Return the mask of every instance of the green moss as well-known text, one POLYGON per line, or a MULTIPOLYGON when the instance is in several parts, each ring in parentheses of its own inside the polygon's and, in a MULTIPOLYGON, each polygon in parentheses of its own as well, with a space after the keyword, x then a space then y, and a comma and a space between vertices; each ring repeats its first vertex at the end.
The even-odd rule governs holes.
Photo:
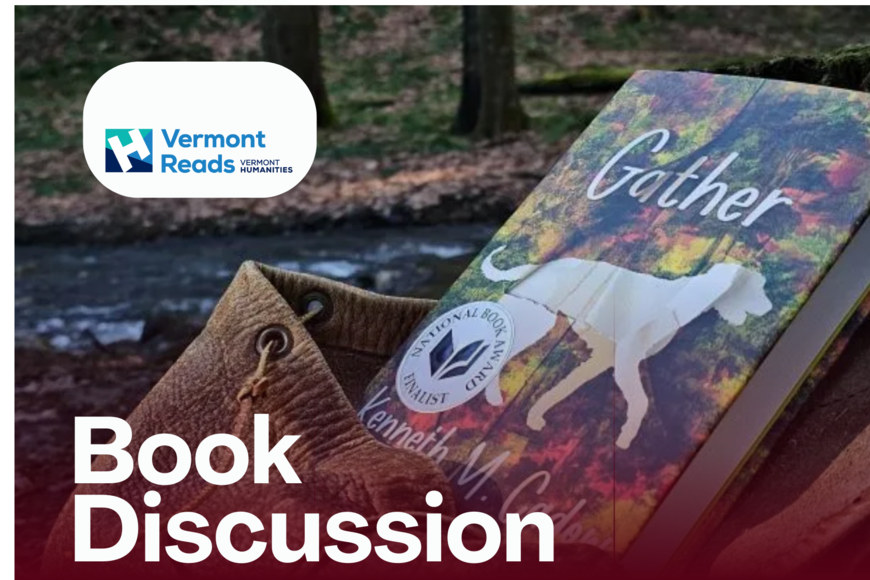
POLYGON ((786 56, 758 62, 734 63, 704 68, 709 72, 784 80, 856 90, 870 91, 870 44, 862 44, 849 46, 826 53, 810 56, 786 56))
MULTIPOLYGON (((681 70, 698 70, 715 73, 783 80, 855 90, 870 91, 870 43, 847 46, 833 51, 816 55, 796 55, 756 61, 734 60, 722 61, 712 64, 687 67, 681 70)), ((520 85, 521 93, 528 95, 598 94, 617 90, 634 72, 633 68, 589 66, 573 71, 546 75, 537 80, 520 85)))
POLYGON ((630 67, 588 66, 566 73, 552 73, 532 82, 522 83, 519 87, 521 94, 534 95, 559 94, 597 94, 616 90, 633 74, 634 69, 630 67))
POLYGON ((38 178, 33 180, 33 184, 34 192, 40 196, 53 196, 64 195, 74 193, 80 193, 87 190, 90 186, 90 175, 74 174, 70 174, 54 178, 38 178))

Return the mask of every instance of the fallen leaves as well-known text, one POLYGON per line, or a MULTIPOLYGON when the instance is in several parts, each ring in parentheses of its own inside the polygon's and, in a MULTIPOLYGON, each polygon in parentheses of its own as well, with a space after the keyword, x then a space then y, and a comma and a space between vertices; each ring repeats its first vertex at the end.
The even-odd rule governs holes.
POLYGON ((566 147, 567 142, 548 144, 532 134, 524 134, 513 140, 496 143, 482 143, 464 151, 453 151, 432 155, 404 153, 377 159, 368 158, 318 159, 305 179, 292 191, 270 199, 131 199, 116 195, 91 178, 85 191, 61 196, 40 196, 33 186, 42 176, 79 170, 84 162, 81 152, 56 150, 26 152, 19 155, 19 170, 16 175, 16 235, 19 241, 33 241, 49 234, 82 241, 113 240, 168 234, 208 231, 257 233, 259 227, 263 233, 333 225, 391 223, 400 216, 404 223, 433 223, 437 221, 502 221, 532 189, 566 147))

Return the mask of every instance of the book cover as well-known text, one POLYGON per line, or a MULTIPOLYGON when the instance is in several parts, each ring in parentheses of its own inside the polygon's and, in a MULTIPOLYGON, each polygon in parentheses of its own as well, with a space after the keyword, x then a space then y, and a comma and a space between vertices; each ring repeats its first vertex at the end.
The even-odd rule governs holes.
POLYGON ((737 410, 736 399, 768 387, 751 383, 764 361, 789 359, 774 346, 794 349, 794 366, 809 365, 768 388, 765 416, 747 421, 741 449, 721 461, 734 474, 853 313, 867 289, 864 270, 842 262, 870 206, 870 95, 785 82, 694 73, 639 72, 624 86, 489 243, 371 385, 358 413, 365 426, 386 443, 424 452, 440 464, 453 483, 461 509, 484 511, 501 520, 505 514, 544 511, 552 515, 560 541, 588 543, 621 554, 629 549, 682 478, 686 479, 704 446, 723 445, 726 415, 737 410), (784 339, 800 312, 805 319, 823 311, 830 320, 812 331, 811 357, 784 339), (848 291, 820 284, 835 263, 852 282, 848 291))
POLYGON ((747 457, 741 468, 723 488, 717 498, 708 508, 696 525, 692 535, 679 549, 679 553, 674 555, 674 566, 684 570, 692 564, 694 556, 701 551, 716 529, 725 519, 742 494, 769 457, 775 452, 776 445, 781 443, 788 427, 809 397, 824 380, 828 379, 832 368, 845 350, 854 335, 870 314, 870 296, 865 296, 808 375, 782 412, 776 418, 771 428, 759 441, 753 453, 747 457))

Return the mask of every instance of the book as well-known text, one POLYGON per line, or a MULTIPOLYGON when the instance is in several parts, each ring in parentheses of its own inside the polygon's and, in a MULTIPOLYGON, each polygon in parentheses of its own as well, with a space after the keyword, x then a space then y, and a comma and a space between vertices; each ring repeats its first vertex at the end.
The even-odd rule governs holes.
POLYGON ((769 457, 776 453, 776 446, 782 442, 788 427, 812 394, 824 381, 833 379, 830 372, 849 344, 852 338, 870 314, 870 296, 866 296, 840 330, 787 405, 775 420, 773 425, 759 442, 750 456, 693 529, 692 537, 683 544, 674 556, 671 568, 683 571, 693 566, 695 556, 705 548, 705 544, 715 532, 717 527, 729 516, 732 509, 753 478, 769 457))
POLYGON ((358 411, 361 420, 382 442, 424 452, 438 462, 452 483, 460 510, 484 511, 503 522, 504 514, 546 511, 553 518, 558 540, 595 545, 638 567, 664 566, 735 478, 825 354, 831 353, 844 325, 854 317, 870 286, 870 225, 863 226, 870 204, 870 94, 793 83, 698 73, 640 71, 627 82, 482 251, 371 384, 358 411))

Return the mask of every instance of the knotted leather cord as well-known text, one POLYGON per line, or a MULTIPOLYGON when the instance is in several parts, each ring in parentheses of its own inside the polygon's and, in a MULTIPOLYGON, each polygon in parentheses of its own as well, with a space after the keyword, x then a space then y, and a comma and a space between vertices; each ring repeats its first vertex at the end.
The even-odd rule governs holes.
MULTIPOLYGON (((258 396, 264 391, 267 380, 266 373, 266 369, 271 352, 276 343, 274 340, 269 340, 263 349, 257 366, 255 372, 245 380, 243 386, 236 395, 236 399, 242 406, 242 402, 250 396, 249 400, 252 400, 258 396)), ((233 435, 237 436, 241 434, 234 431, 233 435)))
MULTIPOLYGON (((267 392, 268 382, 267 372, 270 355, 277 344, 275 340, 269 340, 261 352, 255 372, 247 378, 235 397, 240 406, 233 423, 232 436, 240 439, 245 426, 250 424, 250 420, 253 413, 253 399, 267 392)), ((218 486, 210 483, 182 509, 177 510, 174 515, 184 512, 192 511, 210 496, 218 486)), ((304 325, 323 310, 324 305, 320 304, 299 317, 300 322, 304 325)), ((230 452, 224 451, 219 471, 221 473, 229 472, 230 462, 234 460, 234 455, 230 452)), ((168 518, 162 525, 164 531, 168 525, 168 518)), ((293 349, 288 336, 287 348, 293 349)))

